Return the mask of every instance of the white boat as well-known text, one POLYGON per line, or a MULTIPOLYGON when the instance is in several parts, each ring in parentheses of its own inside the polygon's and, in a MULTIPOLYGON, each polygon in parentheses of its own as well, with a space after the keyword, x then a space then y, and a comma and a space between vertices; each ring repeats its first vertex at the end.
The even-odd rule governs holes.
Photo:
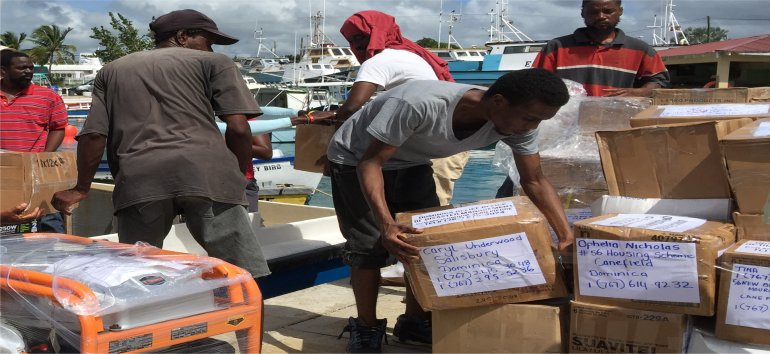
POLYGON ((435 54, 440 58, 448 62, 457 61, 468 61, 479 62, 483 61, 485 55, 487 55, 487 50, 475 48, 468 49, 430 49, 431 52, 435 54))

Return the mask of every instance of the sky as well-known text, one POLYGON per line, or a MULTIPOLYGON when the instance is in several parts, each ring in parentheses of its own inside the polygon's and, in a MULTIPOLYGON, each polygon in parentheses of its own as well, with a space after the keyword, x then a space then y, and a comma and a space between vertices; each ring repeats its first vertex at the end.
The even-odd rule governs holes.
MULTIPOLYGON (((447 41, 449 33, 449 14, 453 12, 460 19, 452 24, 452 35, 456 43, 464 47, 481 46, 489 39, 490 13, 501 2, 514 26, 533 39, 547 39, 571 33, 584 24, 580 15, 580 0, 339 0, 333 1, 315 0, 43 0, 0 0, 0 32, 30 33, 39 25, 54 24, 64 28, 73 27, 65 42, 76 46, 78 52, 92 52, 100 47, 96 40, 90 38, 92 26, 109 26, 109 12, 119 13, 131 20, 141 33, 146 33, 151 18, 178 9, 193 8, 206 14, 214 20, 222 31, 240 39, 240 43, 230 46, 215 46, 215 51, 234 56, 256 55, 257 49, 256 29, 262 28, 263 44, 281 54, 293 54, 301 42, 307 44, 311 33, 310 16, 322 12, 324 19, 324 32, 329 40, 340 45, 347 44, 338 31, 342 22, 353 13, 364 10, 378 10, 394 15, 405 37, 414 41, 426 37, 447 41)), ((712 27, 727 29, 730 39, 770 33, 770 0, 674 0, 674 15, 682 27, 706 27, 708 16, 712 27)), ((657 15, 659 21, 664 15, 665 0, 624 0, 624 12, 620 26, 627 34, 651 43, 653 30, 649 28, 657 15)))

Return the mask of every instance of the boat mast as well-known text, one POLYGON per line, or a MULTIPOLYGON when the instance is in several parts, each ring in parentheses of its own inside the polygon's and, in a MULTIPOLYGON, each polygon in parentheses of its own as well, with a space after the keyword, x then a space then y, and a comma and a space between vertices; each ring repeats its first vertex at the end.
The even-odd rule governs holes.
POLYGON ((496 0, 496 10, 491 10, 489 14, 491 19, 489 33, 490 34, 489 41, 490 43, 503 42, 510 42, 514 41, 511 37, 515 37, 517 41, 534 41, 529 37, 513 25, 512 21, 507 18, 508 0, 496 0))
POLYGON ((689 42, 684 33, 674 14, 673 7, 674 7, 673 0, 668 0, 664 10, 664 16, 658 25, 657 16, 656 14, 654 18, 654 26, 647 26, 653 29, 653 46, 682 45, 689 45, 689 42))
POLYGON ((257 50, 256 57, 260 57, 261 50, 264 48, 266 51, 273 55, 274 58, 279 58, 280 56, 275 53, 275 48, 272 50, 263 44, 262 41, 266 39, 263 35, 263 29, 258 26, 258 20, 255 24, 255 30, 254 35, 257 42, 257 50))
POLYGON ((453 35, 453 31, 454 23, 460 21, 462 15, 460 14, 456 14, 454 10, 453 9, 449 15, 448 23, 449 22, 448 29, 449 27, 447 45, 447 49, 451 49, 451 46, 453 42, 460 48, 463 48, 455 38, 453 35))

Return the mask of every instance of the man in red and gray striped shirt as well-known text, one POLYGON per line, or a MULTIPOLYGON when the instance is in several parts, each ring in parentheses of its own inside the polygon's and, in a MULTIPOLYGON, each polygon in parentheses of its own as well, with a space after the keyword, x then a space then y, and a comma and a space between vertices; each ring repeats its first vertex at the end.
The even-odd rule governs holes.
POLYGON ((539 53, 532 66, 552 71, 562 78, 572 80, 583 84, 589 96, 629 96, 652 97, 652 89, 669 86, 669 75, 660 57, 652 47, 639 39, 628 37, 617 26, 624 11, 620 0, 583 0, 581 14, 586 27, 579 28, 572 34, 550 40, 543 51, 539 53))
MULTIPOLYGON (((61 97, 51 89, 32 84, 34 66, 32 61, 27 54, 13 50, 4 49, 0 53, 0 128, 0 149, 21 152, 52 152, 57 150, 64 137, 64 130, 67 124, 67 115, 66 108, 61 97)), ((37 223, 37 230, 43 232, 57 232, 62 234, 65 230, 61 213, 55 212, 43 216, 37 223)), ((10 212, 20 215, 24 213, 24 208, 18 207, 10 212)), ((31 215, 36 218, 41 213, 36 209, 31 215)))
POLYGON ((0 98, 0 149, 23 152, 33 152, 56 151, 64 137, 64 130, 67 124, 67 115, 66 108, 61 97, 51 89, 32 84, 34 65, 27 54, 11 50, 3 50, 0 56, 2 76, 0 98))

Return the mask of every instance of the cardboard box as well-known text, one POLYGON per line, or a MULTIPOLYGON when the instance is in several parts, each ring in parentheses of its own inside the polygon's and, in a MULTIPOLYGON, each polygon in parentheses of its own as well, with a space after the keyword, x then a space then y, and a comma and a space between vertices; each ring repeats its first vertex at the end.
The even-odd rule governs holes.
POLYGON ((682 199, 717 199, 732 198, 726 171, 718 139, 726 134, 751 121, 744 119, 730 122, 707 122, 692 124, 679 124, 638 128, 620 131, 596 132, 602 166, 610 195, 643 198, 682 199))
POLYGON ((631 127, 640 127, 665 124, 688 123, 693 123, 709 121, 718 121, 745 118, 755 119, 770 118, 770 103, 745 103, 737 104, 718 104, 684 105, 652 106, 633 117, 630 121, 631 127))
POLYGON ((652 105, 672 105, 695 104, 743 103, 760 102, 766 102, 770 101, 770 87, 757 87, 755 88, 710 88, 688 89, 657 89, 653 90, 653 94, 652 105))
POLYGON ((587 97, 581 102, 578 115, 578 128, 581 133, 586 134, 592 137, 594 132, 604 130, 618 130, 630 128, 630 119, 650 106, 650 98, 626 97, 587 97))
POLYGON ((588 156, 555 156, 544 153, 540 157, 542 171, 550 183, 557 189, 566 188, 574 188, 599 190, 606 189, 607 185, 602 170, 602 166, 598 155, 588 156))
POLYGON ((722 150, 727 164, 729 181, 738 206, 738 211, 745 214, 757 214, 762 213, 765 207, 770 201, 770 118, 754 122, 732 132, 722 138, 722 150))
POLYGON ((564 353, 563 339, 566 335, 569 322, 568 318, 569 310, 567 305, 555 306, 535 304, 506 304, 447 310, 432 311, 433 335, 432 353, 564 353))
POLYGON ((0 209, 8 210, 23 202, 29 203, 28 211, 38 207, 42 209, 44 214, 57 211, 50 205, 50 200, 55 192, 74 187, 77 181, 77 169, 75 153, 70 151, 64 152, 51 152, 35 153, 13 152, 2 151, 0 155, 0 209))
POLYGON ((592 214, 597 216, 610 213, 619 214, 659 214, 683 216, 711 220, 728 222, 732 221, 733 204, 732 199, 670 199, 648 198, 638 198, 618 196, 611 196, 605 195, 595 201, 591 206, 592 214))
POLYGON ((688 315, 636 310, 610 306, 582 303, 575 301, 571 303, 569 345, 569 353, 684 353, 691 327, 688 315))
POLYGON ((324 173, 328 162, 326 153, 331 139, 335 133, 337 128, 334 126, 312 125, 296 125, 294 169, 319 173, 324 173))
POLYGON ((770 345, 770 242, 766 241, 744 240, 739 242, 725 252, 720 259, 721 273, 719 299, 715 335, 719 338, 739 342, 770 345))
POLYGON ((734 226, 730 224, 676 216, 645 214, 608 214, 576 222, 574 226, 576 238, 574 257, 575 301, 594 303, 644 310, 709 316, 714 314, 715 304, 716 272, 715 267, 718 252, 735 243, 734 226))
POLYGON ((735 212, 733 215, 733 219, 736 227, 737 235, 737 240, 751 240, 770 241, 770 215, 766 214, 759 214, 751 215, 743 214, 739 212, 735 212))
POLYGON ((566 288, 563 280, 560 266, 556 263, 545 218, 527 197, 514 197, 479 202, 470 204, 441 207, 397 214, 397 222, 424 229, 424 233, 408 235, 407 242, 421 248, 420 260, 406 264, 409 281, 420 305, 426 310, 441 310, 532 301, 566 296, 566 288))

